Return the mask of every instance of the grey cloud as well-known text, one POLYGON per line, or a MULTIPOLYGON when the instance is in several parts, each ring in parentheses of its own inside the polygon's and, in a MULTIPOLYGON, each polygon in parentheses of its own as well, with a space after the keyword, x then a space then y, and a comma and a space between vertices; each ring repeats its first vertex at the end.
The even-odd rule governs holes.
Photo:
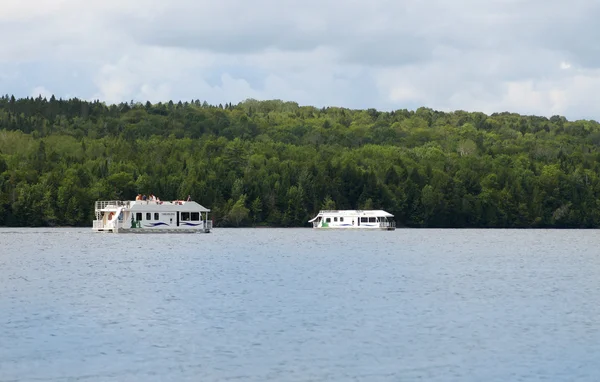
POLYGON ((417 36, 405 35, 407 36, 387 36, 357 37, 352 40, 343 42, 337 46, 341 59, 345 62, 370 66, 381 66, 385 67, 390 66, 406 65, 421 62, 432 59, 433 55, 434 45, 425 39, 417 36))
POLYGON ((255 2, 249 8, 244 1, 239 0, 228 2, 216 11, 195 12, 195 7, 183 15, 176 10, 171 10, 152 20, 131 20, 123 27, 139 42, 149 45, 195 49, 227 54, 242 54, 262 52, 268 49, 277 49, 283 51, 310 51, 322 46, 338 50, 340 59, 351 64, 395 65, 422 60, 430 56, 431 45, 425 39, 411 36, 412 22, 403 7, 386 0, 373 1, 370 5, 351 3, 342 4, 332 1, 296 3, 292 5, 275 3, 266 0, 255 2))
POLYGON ((260 52, 270 48, 293 51, 311 50, 318 46, 316 36, 301 34, 285 25, 272 25, 268 26, 258 26, 250 28, 241 27, 237 30, 224 28, 184 27, 176 29, 166 26, 160 26, 150 29, 145 26, 139 26, 133 31, 133 35, 139 42, 149 45, 168 47, 177 47, 210 51, 225 54, 244 54, 260 52))
POLYGON ((154 99, 192 97, 223 102, 251 97, 289 99, 308 104, 396 108, 409 105, 467 109, 504 110, 533 113, 562 112, 589 115, 599 100, 595 95, 600 76, 600 44, 596 39, 600 32, 600 3, 596 0, 349 0, 344 2, 337 0, 173 0, 102 0, 68 0, 50 5, 45 0, 31 0, 28 6, 17 3, 7 16, 0 15, 0 32, 10 37, 0 50, 0 68, 18 68, 19 77, 4 72, 0 80, 6 91, 28 96, 33 87, 59 91, 83 97, 93 94, 110 101, 146 97, 154 99), (75 79, 60 67, 83 74, 75 79), (27 12, 36 1, 40 12, 27 12))
MULTIPOLYGON (((540 45, 552 50, 563 53, 566 60, 585 68, 600 68, 600 42, 596 36, 600 36, 600 25, 587 22, 583 22, 582 25, 558 26, 546 26, 544 32, 545 38, 540 41, 540 45)), ((595 19, 600 18, 600 13, 595 19)))
POLYGON ((309 51, 323 45, 335 49, 342 61, 351 64, 390 66, 406 65, 434 59, 434 50, 441 46, 451 47, 467 53, 474 50, 495 50, 509 54, 524 49, 542 47, 563 52, 589 67, 599 66, 600 46, 595 37, 600 33, 600 29, 594 21, 600 14, 600 5, 591 0, 574 0, 567 2, 560 0, 525 0, 521 1, 491 0, 486 1, 466 0, 454 2, 438 0, 421 1, 411 0, 402 1, 374 0, 369 3, 357 2, 340 2, 332 0, 300 2, 264 0, 253 1, 231 0, 212 5, 206 2, 197 3, 191 0, 180 0, 177 6, 167 7, 152 18, 131 19, 119 25, 142 44, 169 47, 180 47, 229 54, 257 53, 270 49, 285 51, 309 51))

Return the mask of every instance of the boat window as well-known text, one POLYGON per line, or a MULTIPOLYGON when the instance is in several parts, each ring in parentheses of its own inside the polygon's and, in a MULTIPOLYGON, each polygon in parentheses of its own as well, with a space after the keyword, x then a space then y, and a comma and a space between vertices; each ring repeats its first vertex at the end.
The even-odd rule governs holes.
POLYGON ((159 213, 154 213, 154 220, 159 220, 159 213))
POLYGON ((338 218, 336 217, 334 217, 334 222, 337 222, 338 220, 338 218))
POLYGON ((141 221, 142 219, 142 214, 143 213, 139 212, 137 213, 136 214, 136 221, 141 221))
POLYGON ((189 221, 190 219, 190 213, 188 212, 181 212, 181 220, 184 221, 189 221))
POLYGON ((344 220, 344 218, 342 217, 340 217, 340 222, 343 222, 344 220))
POLYGON ((360 220, 360 222, 364 223, 368 222, 368 218, 366 217, 361 217, 360 220))
POLYGON ((192 212, 191 215, 191 220, 194 221, 199 221, 200 219, 200 213, 198 212, 192 212))
POLYGON ((370 217, 369 220, 369 222, 373 223, 377 221, 378 220, 374 217, 370 217))
POLYGON ((326 218, 326 222, 328 223, 331 222, 331 218, 326 218))
POLYGON ((151 213, 147 212, 149 213, 146 213, 146 220, 151 220, 151 213))

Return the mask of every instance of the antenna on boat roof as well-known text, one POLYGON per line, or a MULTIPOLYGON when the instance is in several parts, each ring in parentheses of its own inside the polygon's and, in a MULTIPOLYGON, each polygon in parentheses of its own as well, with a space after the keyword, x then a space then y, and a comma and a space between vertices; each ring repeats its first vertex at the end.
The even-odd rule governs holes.
POLYGON ((188 195, 187 201, 190 201, 191 199, 191 195, 188 195))

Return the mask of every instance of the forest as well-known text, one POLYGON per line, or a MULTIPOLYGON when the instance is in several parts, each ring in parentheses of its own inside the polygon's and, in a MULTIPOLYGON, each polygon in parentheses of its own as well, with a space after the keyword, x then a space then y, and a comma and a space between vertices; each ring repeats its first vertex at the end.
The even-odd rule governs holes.
POLYGON ((185 102, 108 104, 75 99, 19 98, 8 95, 0 97, 0 226, 92 226, 95 200, 133 200, 137 194, 155 194, 163 201, 190 198, 211 209, 215 227, 310 227, 307 221, 321 209, 383 209, 395 215, 397 227, 540 228, 591 228, 600 226, 600 123, 586 120, 570 121, 561 116, 543 117, 510 113, 442 112, 423 107, 416 110, 379 111, 374 109, 356 110, 338 107, 317 108, 279 100, 247 100, 238 104, 210 105, 197 99, 185 102))

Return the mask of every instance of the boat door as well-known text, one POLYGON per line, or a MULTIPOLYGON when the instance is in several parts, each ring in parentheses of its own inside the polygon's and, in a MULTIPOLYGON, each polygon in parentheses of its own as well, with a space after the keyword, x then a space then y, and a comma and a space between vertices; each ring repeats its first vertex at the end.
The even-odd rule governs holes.
POLYGON ((179 226, 180 220, 180 212, 176 212, 176 225, 179 226))

